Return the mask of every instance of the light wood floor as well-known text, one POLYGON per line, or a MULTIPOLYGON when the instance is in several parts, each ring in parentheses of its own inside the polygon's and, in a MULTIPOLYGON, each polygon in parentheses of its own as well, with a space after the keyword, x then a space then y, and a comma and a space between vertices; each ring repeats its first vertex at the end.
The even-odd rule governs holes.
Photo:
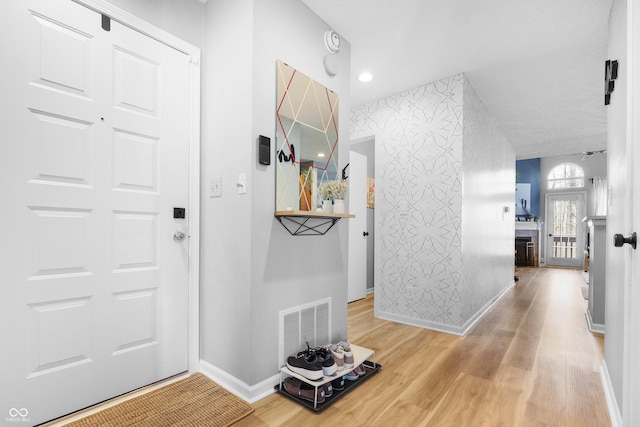
POLYGON ((376 350, 377 361, 384 366, 381 371, 320 414, 316 414, 280 395, 274 394, 254 404, 255 412, 233 426, 412 426, 595 426, 611 426, 599 372, 602 357, 603 337, 588 331, 585 316, 587 301, 581 296, 582 276, 578 270, 543 268, 518 270, 520 280, 478 324, 464 338, 373 318, 373 297, 349 304, 349 342, 376 350))

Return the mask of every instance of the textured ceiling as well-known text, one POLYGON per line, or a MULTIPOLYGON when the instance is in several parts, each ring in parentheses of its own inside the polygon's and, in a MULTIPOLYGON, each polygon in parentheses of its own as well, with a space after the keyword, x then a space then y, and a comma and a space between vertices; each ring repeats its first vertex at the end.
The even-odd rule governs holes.
POLYGON ((351 44, 351 104, 358 105, 458 73, 465 73, 485 105, 498 122, 514 148, 518 159, 569 154, 606 149, 606 108, 604 104, 604 63, 606 54, 610 0, 308 0, 301 0, 351 44), (375 80, 365 84, 358 81, 356 76, 363 71, 371 71, 375 80))

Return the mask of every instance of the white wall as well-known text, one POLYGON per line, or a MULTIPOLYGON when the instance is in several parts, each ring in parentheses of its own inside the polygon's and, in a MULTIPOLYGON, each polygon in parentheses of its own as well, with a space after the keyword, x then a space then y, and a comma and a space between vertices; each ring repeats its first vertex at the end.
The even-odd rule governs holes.
MULTIPOLYGON (((339 71, 335 77, 329 77, 323 69, 323 56, 328 53, 323 42, 324 32, 330 28, 298 0, 209 0, 206 4, 203 78, 204 90, 202 165, 203 184, 216 175, 222 177, 222 198, 209 198, 205 193, 202 198, 201 307, 202 359, 248 385, 254 385, 276 374, 283 361, 278 360, 278 311, 327 297, 332 299, 332 316, 333 340, 347 339, 347 268, 348 220, 342 220, 323 237, 293 237, 275 220, 275 161, 269 166, 258 165, 256 156, 258 135, 265 135, 272 139, 272 157, 275 152, 276 60, 280 59, 339 94, 340 98, 339 132, 341 141, 348 141, 349 103, 350 46, 345 39, 337 57, 339 71), (235 185, 239 172, 247 173, 248 193, 238 196, 235 185)), ((348 143, 339 147, 340 168, 348 162, 348 143)))
POLYGON ((432 83, 354 108, 351 136, 352 140, 376 135, 376 187, 375 310, 376 316, 435 329, 462 334, 466 322, 513 281, 513 218, 502 223, 502 205, 512 205, 514 198, 515 156, 484 108, 461 73, 432 83), (463 163, 463 103, 465 87, 468 91, 470 107, 466 110, 470 118, 467 156, 471 163, 467 169, 469 176, 468 203, 463 201, 464 168, 463 163), (463 267, 463 252, 468 250, 473 267, 463 267), (475 280, 482 269, 491 270, 494 276, 481 275, 482 281, 475 280), (488 225, 497 227, 487 236, 479 237, 481 233, 489 229, 488 225), (466 228, 463 234, 463 204, 466 208, 466 228), (475 186, 476 180, 492 186, 475 186), (484 262, 489 262, 493 270, 487 268, 484 262))
POLYGON ((488 112, 466 77, 464 83, 463 125, 462 238, 462 321, 468 322, 484 309, 486 304, 502 293, 514 279, 514 257, 513 252, 515 235, 513 201, 515 197, 515 153, 495 121, 488 112), (503 209, 510 206, 510 212, 505 214, 503 209))
POLYGON ((111 4, 126 11, 135 16, 197 47, 202 47, 203 39, 203 34, 204 4, 198 0, 106 0, 111 4))
MULTIPOLYGON (((615 90, 611 96, 611 104, 607 107, 608 129, 608 171, 609 185, 613 190, 610 195, 607 219, 607 240, 612 241, 613 233, 627 233, 627 213, 631 207, 628 200, 627 161, 626 139, 627 123, 627 76, 625 72, 627 64, 627 17, 626 0, 614 0, 609 21, 609 39, 608 58, 619 60, 618 78, 615 83, 615 90)), ((604 357, 615 399, 621 411, 623 401, 623 355, 625 351, 624 309, 625 259, 622 255, 623 251, 611 247, 607 250, 606 263, 606 292, 605 323, 606 333, 604 357)))

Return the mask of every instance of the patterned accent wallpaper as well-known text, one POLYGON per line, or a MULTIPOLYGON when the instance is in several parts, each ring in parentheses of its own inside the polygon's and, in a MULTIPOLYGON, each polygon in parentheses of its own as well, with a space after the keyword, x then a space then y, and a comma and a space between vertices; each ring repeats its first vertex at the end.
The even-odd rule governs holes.
MULTIPOLYGON (((375 135, 376 152, 375 265, 376 270, 375 303, 377 313, 422 325, 462 327, 476 306, 484 306, 487 301, 479 303, 475 299, 484 299, 487 292, 469 292, 471 285, 465 283, 481 259, 474 256, 469 258, 475 267, 463 267, 463 206, 473 206, 463 201, 464 149, 463 114, 480 114, 474 103, 470 109, 464 109, 465 88, 470 88, 464 75, 459 74, 353 108, 352 115, 351 140, 375 135)), ((488 157, 472 149, 468 154, 469 161, 483 162, 488 157)), ((507 180, 506 163, 497 170, 486 172, 507 180)), ((487 147, 491 152, 500 150, 513 153, 500 142, 496 147, 487 147)), ((482 129, 486 124, 486 118, 480 118, 475 129, 482 129)), ((515 169, 515 157, 512 153, 511 169, 515 169)), ((480 170, 483 165, 475 165, 468 170, 480 170)), ((478 141, 478 146, 493 141, 478 141)), ((513 276, 513 255, 511 261, 511 276, 513 276)), ((510 282, 504 282, 501 287, 506 288, 510 282)), ((513 174, 511 183, 516 182, 513 174)), ((510 222, 513 229, 513 217, 510 222)))

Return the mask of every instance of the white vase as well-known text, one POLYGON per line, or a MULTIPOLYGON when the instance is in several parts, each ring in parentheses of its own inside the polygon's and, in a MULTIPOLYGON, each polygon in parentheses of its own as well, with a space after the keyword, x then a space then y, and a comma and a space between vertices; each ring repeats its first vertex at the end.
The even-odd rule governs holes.
POLYGON ((341 214, 345 212, 345 208, 344 201, 343 199, 334 199, 333 202, 333 213, 337 213, 341 214))
POLYGON ((326 213, 332 213, 333 211, 332 201, 330 200, 322 200, 322 210, 326 213))

